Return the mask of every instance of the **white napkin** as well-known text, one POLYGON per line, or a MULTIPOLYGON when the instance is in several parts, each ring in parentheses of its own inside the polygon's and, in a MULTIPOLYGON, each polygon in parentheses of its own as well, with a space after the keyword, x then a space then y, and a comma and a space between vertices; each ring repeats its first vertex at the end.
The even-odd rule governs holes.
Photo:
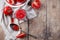
POLYGON ((0 0, 0 26, 1 24, 1 20, 3 12, 2 9, 3 11, 4 4, 4 0, 0 0))

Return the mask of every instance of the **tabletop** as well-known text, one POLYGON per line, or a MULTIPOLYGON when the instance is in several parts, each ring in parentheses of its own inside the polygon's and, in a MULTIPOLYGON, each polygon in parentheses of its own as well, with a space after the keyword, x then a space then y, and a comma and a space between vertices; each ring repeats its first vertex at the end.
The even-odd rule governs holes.
MULTIPOLYGON (((35 11, 40 14, 35 18, 30 20, 29 21, 29 28, 28 33, 29 31, 30 36, 20 40, 60 40, 60 0, 41 0, 42 5, 40 9, 35 11)), ((4 34, 2 28, 0 28, 0 40, 4 40, 4 34)), ((21 25, 23 28, 23 30, 28 31, 25 29, 28 25, 27 26, 27 22, 22 23, 21 25)), ((18 38, 17 40, 19 40, 18 38)), ((1 7, 0 6, 0 8, 1 8, 1 7)))

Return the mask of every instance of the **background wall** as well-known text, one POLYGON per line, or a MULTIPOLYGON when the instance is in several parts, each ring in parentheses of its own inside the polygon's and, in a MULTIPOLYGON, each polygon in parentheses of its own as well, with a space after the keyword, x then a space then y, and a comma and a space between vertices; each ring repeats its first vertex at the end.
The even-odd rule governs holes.
MULTIPOLYGON (((41 10, 40 8, 37 12, 39 13, 38 17, 35 18, 31 20, 30 20, 29 24, 30 22, 29 26, 30 24, 29 30, 29 34, 33 35, 28 37, 30 38, 22 39, 23 40, 60 40, 60 0, 41 0, 42 4, 41 10)), ((0 40, 3 40, 4 38, 4 34, 3 33, 2 28, 0 28, 0 40)), ((27 26, 27 25, 26 21, 25 23, 22 23, 21 25, 23 28, 24 30, 25 26, 27 26)), ((25 29, 25 31, 26 31, 26 30, 25 29)), ((18 38, 18 40, 19 40, 19 39, 18 38)))

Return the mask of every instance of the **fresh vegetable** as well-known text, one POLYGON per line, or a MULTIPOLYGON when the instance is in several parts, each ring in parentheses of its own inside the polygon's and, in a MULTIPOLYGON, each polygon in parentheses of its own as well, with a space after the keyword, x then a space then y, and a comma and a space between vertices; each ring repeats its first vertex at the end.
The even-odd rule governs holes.
POLYGON ((13 5, 17 3, 17 1, 15 0, 6 0, 9 4, 13 5))
POLYGON ((23 3, 27 1, 25 0, 17 0, 17 2, 23 3))
POLYGON ((17 31, 19 30, 19 26, 15 24, 10 24, 10 28, 11 26, 12 30, 17 31))
POLYGON ((20 33, 22 34, 19 34, 15 37, 18 38, 23 38, 27 35, 24 33, 20 33))
POLYGON ((6 15, 11 15, 13 12, 12 8, 10 6, 6 6, 5 8, 4 6, 3 13, 6 15))
POLYGON ((26 16, 26 11, 22 9, 18 9, 20 10, 17 10, 15 14, 16 14, 16 18, 19 19, 24 19, 26 16))
POLYGON ((39 9, 41 7, 41 3, 40 0, 34 0, 31 4, 32 8, 37 9, 39 9))

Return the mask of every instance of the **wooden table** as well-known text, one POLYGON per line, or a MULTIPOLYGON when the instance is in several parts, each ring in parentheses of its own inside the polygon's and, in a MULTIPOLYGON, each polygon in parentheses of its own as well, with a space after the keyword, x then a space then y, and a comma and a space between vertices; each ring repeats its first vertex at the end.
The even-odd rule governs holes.
MULTIPOLYGON (((28 39, 27 37, 23 39, 20 40, 60 40, 60 0, 41 0, 42 4, 41 10, 40 8, 37 12, 38 13, 39 13, 38 17, 35 18, 31 20, 29 20, 29 33, 30 35, 28 39)), ((23 27, 23 31, 24 29, 27 33, 26 27, 27 29, 27 22, 22 23, 21 26, 23 27)), ((2 29, 0 28, 1 29, 0 32, 0 40, 3 40, 4 37, 2 29)), ((19 40, 18 38, 17 40, 19 40)))

